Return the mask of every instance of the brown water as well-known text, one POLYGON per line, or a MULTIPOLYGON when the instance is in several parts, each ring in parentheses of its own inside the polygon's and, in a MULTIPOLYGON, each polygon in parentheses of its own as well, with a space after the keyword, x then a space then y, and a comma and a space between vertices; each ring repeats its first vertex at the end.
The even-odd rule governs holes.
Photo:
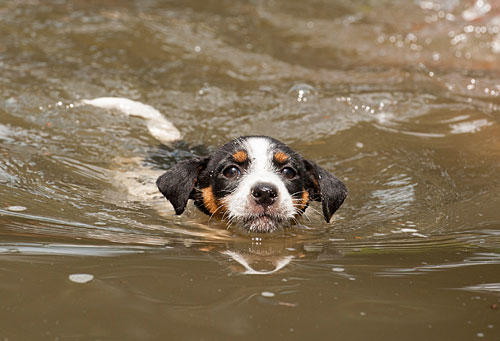
POLYGON ((500 340, 500 14, 499 1, 345 1, 159 1, 2 0, 0 8, 0 340, 71 339, 231 339, 446 340, 500 340), (164 214, 144 198, 130 199, 111 173, 124 170, 117 160, 142 159, 142 169, 159 169, 243 134, 272 134, 344 179, 351 194, 330 225, 312 210, 300 228, 260 239, 225 230, 192 209, 183 217, 173 217, 164 201, 164 214), (148 134, 143 121, 76 104, 82 99, 105 96, 128 97, 154 106, 174 122, 184 135, 184 143, 165 148, 148 134), (93 275, 88 283, 74 282, 72 274, 93 275))

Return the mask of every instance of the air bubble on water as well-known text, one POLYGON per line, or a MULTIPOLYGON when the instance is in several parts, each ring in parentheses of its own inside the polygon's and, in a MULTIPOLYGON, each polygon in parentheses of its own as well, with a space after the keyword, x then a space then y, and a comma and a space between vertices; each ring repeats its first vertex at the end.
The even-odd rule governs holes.
POLYGON ((264 292, 261 292, 261 295, 264 297, 274 297, 275 295, 274 293, 266 291, 262 291, 264 292))
POLYGON ((18 212, 25 211, 27 208, 23 206, 19 206, 18 205, 14 206, 11 206, 7 207, 7 210, 15 212, 18 212))
POLYGON ((91 281, 92 279, 93 281, 94 276, 90 274, 73 274, 69 275, 69 280, 73 282, 83 284, 91 281))
POLYGON ((289 89, 287 93, 290 95, 296 96, 298 102, 306 102, 309 98, 314 96, 317 94, 316 89, 312 86, 308 84, 304 83, 298 83, 293 86, 289 89))

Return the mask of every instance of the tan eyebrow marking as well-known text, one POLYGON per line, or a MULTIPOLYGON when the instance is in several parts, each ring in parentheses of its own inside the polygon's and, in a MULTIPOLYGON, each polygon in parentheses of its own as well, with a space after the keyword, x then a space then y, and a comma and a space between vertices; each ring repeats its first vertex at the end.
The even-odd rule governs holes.
POLYGON ((286 154, 282 152, 279 151, 275 153, 274 156, 275 161, 280 163, 284 163, 289 159, 289 155, 286 154))
POLYGON ((235 161, 239 163, 241 163, 245 162, 248 158, 248 154, 243 150, 239 150, 239 151, 233 154, 232 156, 235 161))

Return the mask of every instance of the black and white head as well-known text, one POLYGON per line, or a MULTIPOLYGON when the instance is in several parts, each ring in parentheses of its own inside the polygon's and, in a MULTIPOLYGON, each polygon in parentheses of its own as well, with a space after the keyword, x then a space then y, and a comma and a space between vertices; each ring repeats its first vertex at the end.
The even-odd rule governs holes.
POLYGON ((339 179, 313 162, 305 159, 286 145, 275 139, 264 136, 244 136, 231 141, 211 153, 207 157, 188 160, 178 163, 157 179, 157 185, 160 191, 172 204, 177 214, 182 214, 189 199, 194 200, 195 205, 206 214, 219 216, 229 221, 234 222, 245 231, 261 233, 277 231, 289 225, 304 213, 310 201, 321 201, 325 220, 329 222, 334 212, 341 206, 347 195, 347 188, 339 179))

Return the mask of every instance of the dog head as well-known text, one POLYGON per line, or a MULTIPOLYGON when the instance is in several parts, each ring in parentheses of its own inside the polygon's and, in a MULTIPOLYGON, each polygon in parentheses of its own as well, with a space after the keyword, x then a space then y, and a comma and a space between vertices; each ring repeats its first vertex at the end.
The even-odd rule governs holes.
POLYGON ((335 211, 341 206, 347 195, 347 188, 338 178, 309 160, 304 159, 286 145, 272 138, 263 136, 245 136, 233 140, 214 151, 204 158, 198 158, 180 162, 158 178, 157 185, 161 193, 170 201, 178 215, 183 213, 189 199, 194 200, 195 205, 203 212, 210 215, 218 215, 230 222, 234 222, 248 232, 273 232, 288 225, 302 215, 311 200, 322 202, 324 218, 328 222, 335 211))

